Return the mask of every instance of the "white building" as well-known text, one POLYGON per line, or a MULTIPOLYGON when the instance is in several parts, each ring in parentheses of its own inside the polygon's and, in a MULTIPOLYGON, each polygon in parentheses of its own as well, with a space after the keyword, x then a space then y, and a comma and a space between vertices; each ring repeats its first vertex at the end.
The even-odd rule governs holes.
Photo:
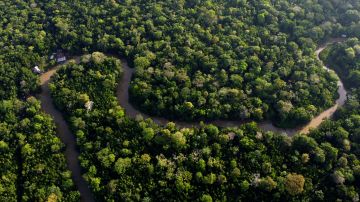
POLYGON ((36 66, 32 69, 33 71, 33 72, 37 74, 41 74, 41 72, 42 72, 38 66, 36 66))
POLYGON ((64 54, 60 51, 58 51, 56 55, 56 59, 57 63, 61 63, 66 61, 67 59, 65 55, 66 54, 64 54))
POLYGON ((65 62, 66 61, 66 57, 64 56, 60 57, 58 57, 57 60, 58 63, 65 62))

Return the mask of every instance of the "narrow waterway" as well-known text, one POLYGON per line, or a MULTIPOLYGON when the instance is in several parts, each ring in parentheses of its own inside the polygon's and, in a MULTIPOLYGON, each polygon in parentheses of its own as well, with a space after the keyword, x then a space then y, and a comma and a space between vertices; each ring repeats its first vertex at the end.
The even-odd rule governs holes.
MULTIPOLYGON (((128 91, 133 73, 134 73, 134 69, 129 67, 126 60, 122 60, 124 73, 119 83, 117 90, 117 98, 120 104, 125 110, 127 116, 134 118, 140 114, 143 118, 151 118, 156 124, 164 125, 171 121, 172 122, 176 123, 177 126, 182 127, 197 127, 201 124, 198 122, 186 122, 174 120, 169 120, 162 117, 150 116, 141 112, 134 107, 129 101, 129 93, 128 91)), ((299 133, 307 134, 311 128, 315 128, 319 126, 325 119, 330 118, 334 114, 338 107, 344 105, 347 98, 347 93, 341 80, 339 80, 338 83, 339 88, 338 89, 339 97, 336 101, 336 104, 332 107, 324 111, 317 116, 312 119, 308 124, 302 127, 291 129, 287 129, 279 128, 275 126, 269 121, 263 121, 258 123, 258 125, 262 130, 267 131, 272 131, 276 132, 285 133, 290 136, 299 133)), ((216 120, 214 121, 206 121, 205 124, 213 124, 217 126, 224 127, 234 127, 239 126, 245 122, 243 121, 221 120, 216 120)), ((334 43, 345 41, 341 38, 335 38, 330 40, 326 43, 322 45, 317 49, 315 53, 319 61, 321 61, 319 57, 320 53, 328 46, 334 43)), ((334 71, 329 68, 325 66, 322 67, 329 71, 334 71)))
POLYGON ((58 111, 53 103, 50 92, 49 85, 48 85, 51 77, 62 65, 58 65, 45 73, 41 75, 40 80, 42 91, 38 96, 41 102, 41 107, 43 111, 51 116, 55 122, 57 130, 57 134, 61 140, 65 145, 65 155, 67 163, 68 168, 72 173, 72 177, 79 191, 81 196, 81 200, 87 202, 93 202, 94 200, 92 193, 87 183, 82 176, 81 171, 81 167, 79 161, 79 153, 77 149, 76 142, 76 138, 71 132, 68 125, 60 111, 58 111))
MULTIPOLYGON (((171 120, 161 117, 154 116, 150 116, 142 112, 137 109, 130 103, 129 98, 129 91, 128 91, 133 73, 134 73, 134 69, 129 67, 126 60, 122 60, 123 74, 117 88, 117 98, 119 103, 125 110, 127 116, 133 118, 137 118, 135 117, 140 116, 145 119, 150 118, 157 124, 161 125, 165 125, 170 122, 174 122, 177 126, 181 128, 188 127, 199 127, 201 122, 187 122, 175 120, 171 120)), ((295 134, 301 130, 301 128, 289 129, 285 129, 276 127, 269 121, 264 121, 259 123, 258 122, 258 126, 265 131, 272 131, 276 132, 285 133, 291 136, 295 134)), ((240 120, 214 120, 212 121, 204 121, 205 124, 212 124, 221 127, 236 127, 247 122, 240 120)))
MULTIPOLYGON (((61 65, 57 65, 40 76, 42 92, 37 96, 40 98, 42 110, 51 115, 55 122, 57 127, 57 133, 60 138, 66 147, 65 154, 68 166, 68 168, 72 171, 73 179, 77 187, 80 192, 82 201, 90 202, 95 201, 87 183, 81 175, 81 169, 78 157, 79 155, 76 144, 76 137, 71 132, 61 112, 57 110, 52 101, 48 84, 52 75, 61 67, 61 65)), ((144 118, 151 118, 156 123, 160 125, 164 125, 171 121, 175 123, 180 127, 197 127, 201 124, 198 122, 185 122, 165 119, 161 117, 149 116, 136 109, 129 101, 129 94, 128 90, 134 70, 127 64, 126 60, 122 60, 124 73, 118 85, 116 95, 120 105, 124 108, 128 117, 135 118, 140 115, 144 118)), ((316 128, 322 123, 324 119, 329 118, 334 114, 338 107, 344 105, 347 98, 347 93, 341 80, 338 83, 339 88, 338 89, 339 97, 336 101, 335 105, 321 113, 305 126, 301 128, 289 129, 276 128, 271 122, 267 121, 258 123, 259 127, 265 131, 271 131, 283 133, 286 133, 290 136, 300 132, 305 134, 308 133, 311 128, 316 128)), ((207 124, 213 124, 222 127, 235 127, 245 123, 242 121, 216 120, 205 122, 207 124)), ((345 39, 332 39, 327 43, 319 47, 316 52, 317 57, 320 61, 319 55, 327 46, 333 43, 342 41, 345 39)), ((76 63, 79 63, 81 57, 74 57, 76 63)), ((327 71, 333 71, 327 67, 323 66, 327 71)))
MULTIPOLYGON (((335 113, 338 108, 344 105, 347 99, 347 92, 341 79, 339 77, 338 86, 338 91, 339 97, 336 101, 335 105, 332 107, 326 110, 313 119, 304 127, 298 132, 302 133, 307 134, 311 128, 317 128, 325 119, 329 119, 335 113)), ((322 45, 317 49, 315 53, 318 60, 323 64, 323 68, 327 70, 328 71, 335 72, 329 67, 325 66, 321 60, 320 57, 321 52, 326 49, 329 45, 345 41, 345 39, 343 38, 334 38, 322 45)))

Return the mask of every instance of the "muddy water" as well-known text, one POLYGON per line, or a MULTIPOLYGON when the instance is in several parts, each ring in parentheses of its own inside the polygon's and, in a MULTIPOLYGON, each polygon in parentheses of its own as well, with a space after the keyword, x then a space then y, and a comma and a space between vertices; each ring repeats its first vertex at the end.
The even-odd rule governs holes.
MULTIPOLYGON (((124 59, 122 59, 123 74, 120 81, 119 81, 116 94, 119 104, 124 108, 128 117, 137 118, 135 117, 140 116, 145 119, 150 118, 156 123, 160 125, 164 125, 171 121, 169 120, 161 117, 151 116, 148 115, 141 112, 134 107, 129 101, 129 91, 128 91, 133 73, 134 73, 134 69, 129 67, 128 62, 124 59)), ((172 121, 172 122, 176 123, 179 127, 194 127, 199 125, 199 123, 192 122, 172 121)))
MULTIPOLYGON (((140 115, 144 118, 151 118, 156 124, 164 125, 170 121, 176 123, 180 127, 197 127, 201 124, 198 122, 185 122, 173 120, 169 120, 161 117, 151 116, 145 114, 136 109, 129 101, 129 93, 128 91, 131 79, 135 69, 130 68, 125 60, 123 60, 123 67, 124 73, 122 78, 119 83, 117 90, 117 98, 120 104, 126 111, 126 115, 133 118, 140 115)), ((291 129, 285 129, 274 126, 271 122, 267 121, 259 122, 258 126, 265 131, 272 131, 276 132, 285 133, 290 136, 299 133, 307 134, 311 128, 315 128, 319 126, 324 120, 331 117, 339 106, 343 106, 347 98, 346 95, 347 93, 341 80, 340 79, 338 83, 339 89, 338 87, 339 98, 334 106, 326 110, 317 116, 312 119, 308 124, 302 127, 291 129)), ((219 120, 211 121, 204 122, 208 124, 213 124, 222 127, 235 127, 245 123, 242 121, 219 120)), ((345 40, 340 38, 336 38, 330 40, 326 43, 320 46, 316 51, 316 55, 319 61, 320 60, 319 55, 327 46, 331 44, 337 42, 341 42, 345 40)), ((331 71, 327 66, 323 66, 326 70, 331 71)))
MULTIPOLYGON (((161 117, 154 116, 150 116, 146 114, 141 112, 132 105, 129 101, 129 91, 128 91, 133 73, 134 73, 134 69, 129 67, 126 60, 122 60, 123 74, 117 88, 117 98, 119 103, 125 110, 127 116, 130 117, 135 118, 139 116, 145 119, 150 118, 156 123, 160 125, 165 125, 170 122, 174 122, 177 126, 182 128, 187 127, 199 127, 201 122, 187 122, 175 120, 171 120, 161 117)), ((219 120, 213 121, 204 121, 205 124, 213 124, 217 126, 224 127, 235 127, 245 123, 245 121, 220 120, 219 120)), ((258 123, 260 127, 266 130, 274 130, 282 132, 285 132, 289 134, 294 134, 299 130, 291 129, 285 129, 277 128, 269 122, 258 123)))
MULTIPOLYGON (((74 181, 80 192, 82 201, 95 201, 87 183, 83 178, 81 174, 81 169, 78 158, 79 154, 76 145, 76 137, 71 132, 61 113, 55 107, 52 101, 48 84, 51 77, 61 66, 60 65, 53 68, 40 76, 42 92, 38 96, 41 101, 42 109, 53 117, 57 126, 57 134, 66 146, 65 154, 68 166, 72 172, 74 181)), ((271 131, 283 133, 286 133, 291 136, 299 132, 305 134, 309 132, 309 129, 318 127, 322 123, 324 119, 330 118, 334 113, 338 107, 344 105, 347 98, 346 95, 347 93, 341 80, 338 83, 339 89, 338 87, 339 98, 334 106, 321 113, 305 126, 301 128, 289 129, 276 128, 271 122, 266 121, 258 123, 259 127, 266 131, 271 131)), ((167 124, 170 120, 161 117, 149 116, 141 112, 131 105, 129 101, 129 94, 128 90, 134 70, 128 66, 126 60, 122 60, 124 73, 117 87, 117 98, 120 104, 125 110, 127 116, 134 118, 140 115, 144 118, 151 118, 156 123, 162 125, 167 124)), ((216 120, 214 121, 204 122, 207 124, 213 124, 222 127, 235 127, 245 123, 243 121, 216 120)), ((180 127, 197 127, 201 124, 198 122, 192 122, 172 121, 180 127)), ((319 54, 330 44, 343 41, 345 39, 332 39, 327 43, 319 47, 319 49, 315 52, 319 60, 319 54)), ((75 57, 75 62, 79 62, 80 57, 75 57)), ((328 71, 332 71, 328 67, 324 66, 328 71)))
MULTIPOLYGON (((344 105, 346 101, 347 97, 347 92, 342 81, 341 81, 339 77, 338 86, 338 91, 339 97, 336 101, 336 104, 332 107, 326 110, 310 121, 306 126, 302 128, 299 132, 304 134, 308 133, 311 128, 315 128, 319 126, 325 119, 328 119, 334 114, 338 107, 340 107, 344 105)), ((342 42, 346 39, 342 38, 336 38, 330 40, 326 43, 322 45, 317 49, 315 53, 317 57, 318 60, 321 61, 319 56, 322 51, 328 46, 334 43, 337 43, 342 42)), ((328 71, 333 71, 328 67, 324 65, 322 67, 328 71)))
POLYGON ((81 200, 87 202, 93 202, 94 200, 93 196, 89 188, 87 183, 84 179, 81 174, 81 169, 78 157, 79 157, 79 153, 76 146, 76 138, 71 132, 68 125, 63 117, 61 112, 56 109, 52 101, 50 93, 49 85, 49 81, 51 77, 61 66, 56 66, 50 70, 45 73, 41 75, 40 79, 42 91, 37 97, 41 100, 41 107, 43 111, 51 116, 54 120, 57 127, 57 134, 66 147, 65 151, 65 155, 67 163, 69 169, 72 173, 72 177, 79 191, 81 196, 81 200))
MULTIPOLYGON (((118 85, 117 92, 117 98, 119 103, 125 110, 128 117, 136 118, 136 117, 140 116, 145 119, 150 118, 156 123, 160 125, 165 125, 170 122, 174 122, 177 126, 181 128, 188 127, 199 127, 201 122, 187 122, 175 120, 171 120, 161 117, 154 116, 150 116, 140 111, 133 106, 129 101, 129 91, 128 91, 133 73, 134 73, 134 69, 129 67, 126 60, 122 60, 123 65, 122 66, 124 71, 121 79, 118 85)), ((275 127, 270 121, 265 121, 258 123, 259 127, 266 131, 274 131, 282 133, 286 133, 289 135, 293 135, 301 130, 299 129, 284 129, 275 127)), ((233 120, 216 120, 212 121, 204 121, 205 124, 213 124, 220 127, 236 127, 242 124, 246 123, 246 121, 238 120, 239 121, 233 120)))

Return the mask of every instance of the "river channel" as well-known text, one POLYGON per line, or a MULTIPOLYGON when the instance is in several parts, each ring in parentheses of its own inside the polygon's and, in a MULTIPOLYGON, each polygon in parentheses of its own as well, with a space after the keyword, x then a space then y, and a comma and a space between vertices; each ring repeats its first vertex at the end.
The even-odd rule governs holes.
MULTIPOLYGON (((40 79, 42 91, 38 96, 41 102, 41 106, 43 111, 52 116, 57 126, 57 133, 60 138, 66 147, 65 154, 68 167, 72 172, 73 179, 77 187, 80 192, 82 201, 87 201, 91 202, 95 200, 87 183, 82 176, 81 167, 79 161, 79 154, 76 143, 76 137, 71 132, 61 112, 57 110, 53 103, 50 93, 49 84, 51 77, 62 65, 58 65, 53 67, 48 71, 41 75, 40 79)), ((144 118, 151 118, 156 123, 160 125, 164 125, 171 121, 177 124, 178 127, 197 127, 201 124, 198 122, 185 122, 173 120, 169 120, 161 117, 150 116, 139 111, 129 102, 129 94, 128 89, 135 69, 129 67, 126 60, 122 60, 123 65, 123 74, 118 85, 116 95, 120 105, 124 108, 127 116, 130 117, 135 118, 140 115, 144 118)), ((290 136, 299 133, 307 134, 310 129, 318 127, 325 119, 329 118, 334 114, 338 107, 344 105, 347 98, 347 93, 342 81, 340 79, 338 83, 339 88, 338 89, 339 97, 336 101, 335 105, 316 116, 306 125, 302 127, 293 129, 286 129, 278 128, 268 121, 258 123, 258 126, 265 131, 271 131, 285 133, 290 136)), ((207 124, 213 124, 220 127, 235 127, 245 123, 242 121, 219 120, 204 122, 207 124)), ((321 52, 330 44, 343 41, 345 39, 333 39, 318 47, 315 53, 318 59, 321 52)), ((79 63, 81 57, 74 57, 75 62, 79 63)), ((322 67, 329 71, 334 71, 325 65, 322 67)))

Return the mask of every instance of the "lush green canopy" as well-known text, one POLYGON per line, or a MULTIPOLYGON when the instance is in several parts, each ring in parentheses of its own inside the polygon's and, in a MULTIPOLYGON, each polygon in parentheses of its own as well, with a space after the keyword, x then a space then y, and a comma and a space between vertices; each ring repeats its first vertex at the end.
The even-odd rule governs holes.
POLYGON ((202 201, 221 200, 253 200, 258 201, 271 199, 277 201, 312 200, 312 201, 341 199, 346 200, 353 200, 358 197, 360 176, 358 172, 360 166, 357 153, 359 142, 356 138, 360 124, 360 117, 352 116, 345 121, 348 125, 341 125, 342 121, 328 121, 308 136, 298 135, 292 138, 270 132, 261 132, 254 123, 246 124, 238 128, 219 128, 213 125, 204 125, 199 128, 188 128, 178 129, 175 124, 169 123, 163 127, 156 125, 150 120, 133 120, 125 117, 122 109, 114 102, 107 102, 115 99, 114 95, 116 80, 112 80, 106 88, 104 81, 108 78, 117 78, 121 75, 115 58, 107 58, 101 63, 94 63, 92 59, 79 65, 71 64, 60 70, 52 83, 53 96, 60 109, 65 112, 72 127, 76 132, 81 153, 81 163, 85 170, 85 175, 98 200, 105 199, 110 201, 127 200, 172 200, 177 201, 198 200, 202 201), (81 97, 85 97, 95 102, 93 110, 88 111, 83 107, 84 101, 81 97))
MULTIPOLYGON (((0 0, 0 134, 0 201, 79 201, 79 196, 65 162, 63 145, 55 135, 55 125, 50 117, 41 112, 39 102, 33 96, 39 89, 38 76, 31 71, 35 65, 45 70, 56 63, 48 57, 59 51, 74 55, 98 51, 124 56, 137 69, 130 88, 131 100, 138 108, 149 113, 181 119, 269 119, 286 128, 305 123, 321 111, 334 104, 337 94, 336 78, 322 69, 314 54, 317 44, 333 36, 360 37, 360 4, 358 0, 178 0, 149 1, 141 0, 0 0)), ((221 128, 211 125, 204 125, 199 128, 180 129, 171 123, 163 127, 148 120, 126 118, 115 97, 115 87, 121 76, 121 66, 118 60, 96 52, 84 58, 79 65, 73 63, 60 70, 51 85, 52 93, 57 107, 63 111, 77 139, 84 175, 96 197, 100 201, 140 200, 145 201, 190 201, 261 200, 288 201, 359 200, 360 168, 360 135, 359 40, 354 38, 329 50, 322 57, 343 79, 350 93, 348 100, 331 121, 327 121, 308 136, 297 135, 293 138, 259 130, 253 122, 237 128, 221 128), (95 103, 90 111, 85 105, 91 101, 95 103)))

